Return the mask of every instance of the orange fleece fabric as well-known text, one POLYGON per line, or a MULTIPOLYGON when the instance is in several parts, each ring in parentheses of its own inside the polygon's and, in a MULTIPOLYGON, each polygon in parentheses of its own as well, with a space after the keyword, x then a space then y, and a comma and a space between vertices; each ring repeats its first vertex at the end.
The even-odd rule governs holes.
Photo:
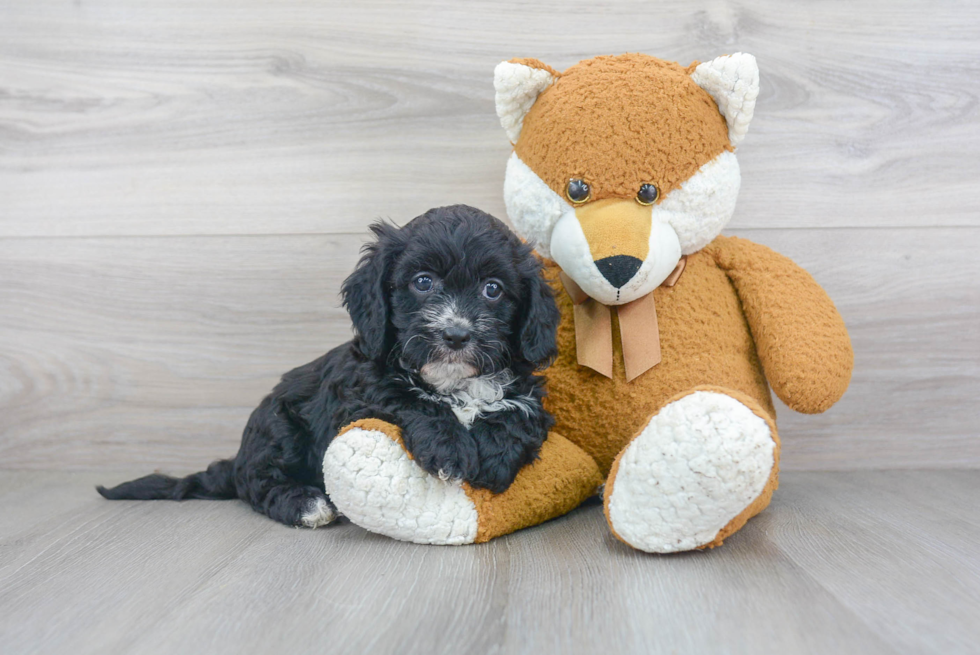
MULTIPOLYGON (((539 524, 567 513, 595 494, 604 479, 593 460, 579 448, 557 433, 551 432, 542 447, 539 458, 521 470, 513 483, 505 492, 495 495, 484 489, 476 489, 467 484, 462 487, 477 510, 477 533, 474 543, 482 543, 523 528, 539 524)), ((370 418, 358 420, 343 427, 337 436, 356 428, 381 432, 401 446, 411 460, 415 458, 406 450, 400 427, 382 420, 370 418)))
POLYGON ((620 451, 670 398, 703 385, 726 388, 753 399, 770 418, 776 418, 765 373, 782 399, 795 409, 817 409, 835 401, 845 390, 853 359, 849 336, 830 299, 809 274, 790 260, 745 239, 721 237, 687 258, 686 268, 675 285, 654 290, 663 361, 631 382, 626 382, 617 314, 613 310, 613 378, 608 378, 577 364, 572 302, 558 279, 559 267, 549 261, 544 272, 552 284, 563 316, 558 332, 559 356, 546 373, 549 391, 545 406, 556 418, 555 430, 590 454, 606 475, 620 451))
POLYGON ((841 397, 848 387, 853 367, 853 352, 844 322, 830 298, 808 273, 786 257, 766 247, 744 239, 719 237, 713 244, 716 262, 727 274, 739 296, 766 376, 773 390, 790 408, 803 413, 819 413, 827 410, 841 397))
MULTIPOLYGON (((727 124, 710 95, 692 80, 689 68, 641 54, 627 54, 619 56, 602 56, 580 62, 559 75, 553 84, 541 93, 526 116, 515 150, 519 158, 564 199, 569 178, 581 178, 590 184, 594 201, 609 198, 633 199, 643 183, 656 184, 662 198, 692 176, 700 167, 731 147, 727 124), (636 148, 637 143, 649 144, 649 148, 636 148)), ((515 59, 513 62, 556 72, 537 60, 515 59)))
POLYGON ((604 479, 593 460, 579 448, 557 433, 551 432, 542 447, 539 459, 522 469, 512 485, 503 493, 495 495, 488 491, 464 485, 467 494, 477 507, 478 529, 475 543, 481 543, 516 530, 535 525, 569 512, 595 493, 604 479))

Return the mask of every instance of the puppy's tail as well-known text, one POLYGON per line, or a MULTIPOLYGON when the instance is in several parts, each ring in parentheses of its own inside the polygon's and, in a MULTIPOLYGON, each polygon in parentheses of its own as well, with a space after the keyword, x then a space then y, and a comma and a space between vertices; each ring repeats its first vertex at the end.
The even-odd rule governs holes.
POLYGON ((234 479, 232 460, 219 460, 214 462, 204 471, 193 474, 183 478, 176 478, 160 474, 152 474, 108 489, 100 485, 95 488, 104 497, 111 500, 129 499, 140 500, 152 500, 157 499, 180 500, 188 498, 201 499, 228 499, 237 498, 237 494, 234 479))

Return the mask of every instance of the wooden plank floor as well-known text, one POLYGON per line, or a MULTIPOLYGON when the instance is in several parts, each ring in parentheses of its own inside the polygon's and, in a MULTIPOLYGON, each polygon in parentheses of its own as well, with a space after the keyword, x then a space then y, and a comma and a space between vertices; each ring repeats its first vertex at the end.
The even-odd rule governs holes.
POLYGON ((635 552, 610 537, 598 505, 591 504, 553 522, 476 547, 427 547, 392 541, 346 523, 315 531, 286 528, 259 516, 238 502, 110 503, 97 497, 91 486, 137 471, 104 473, 0 472, 0 650, 4 653, 239 653, 243 652, 336 653, 695 653, 878 653, 911 652, 975 653, 980 636, 980 479, 976 471, 788 472, 772 506, 719 550, 662 557, 635 552))

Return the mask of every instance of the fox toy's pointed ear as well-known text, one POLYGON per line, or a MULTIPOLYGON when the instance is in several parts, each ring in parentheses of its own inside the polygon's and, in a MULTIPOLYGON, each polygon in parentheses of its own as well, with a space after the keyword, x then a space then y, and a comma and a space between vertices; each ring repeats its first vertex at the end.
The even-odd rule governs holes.
POLYGON ((715 101, 728 126, 731 145, 735 148, 743 140, 753 115, 759 90, 759 71, 755 57, 746 53, 737 53, 732 55, 722 56, 697 66, 691 76, 694 82, 706 91, 715 101))
POLYGON ((511 142, 516 143, 520 134, 524 117, 533 105, 539 94, 552 84, 560 74, 536 59, 514 59, 497 65, 494 74, 495 98, 497 115, 511 142))

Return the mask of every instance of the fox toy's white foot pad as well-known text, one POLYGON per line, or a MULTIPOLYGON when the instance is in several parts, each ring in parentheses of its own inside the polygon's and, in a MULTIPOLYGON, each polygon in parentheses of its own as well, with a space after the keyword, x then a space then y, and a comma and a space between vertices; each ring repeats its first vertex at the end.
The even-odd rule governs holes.
POLYGON ((324 458, 324 479, 327 493, 340 512, 357 525, 370 531, 400 540, 428 544, 455 545, 472 543, 477 536, 478 518, 476 507, 459 482, 441 480, 425 472, 395 440, 379 430, 352 428, 333 439, 324 458))
POLYGON ((627 447, 620 457, 611 486, 607 484, 607 514, 611 527, 622 540, 640 550, 662 553, 690 550, 709 544, 728 523, 746 509, 763 491, 775 464, 775 444, 766 421, 736 399, 723 393, 696 391, 665 406, 627 447))

